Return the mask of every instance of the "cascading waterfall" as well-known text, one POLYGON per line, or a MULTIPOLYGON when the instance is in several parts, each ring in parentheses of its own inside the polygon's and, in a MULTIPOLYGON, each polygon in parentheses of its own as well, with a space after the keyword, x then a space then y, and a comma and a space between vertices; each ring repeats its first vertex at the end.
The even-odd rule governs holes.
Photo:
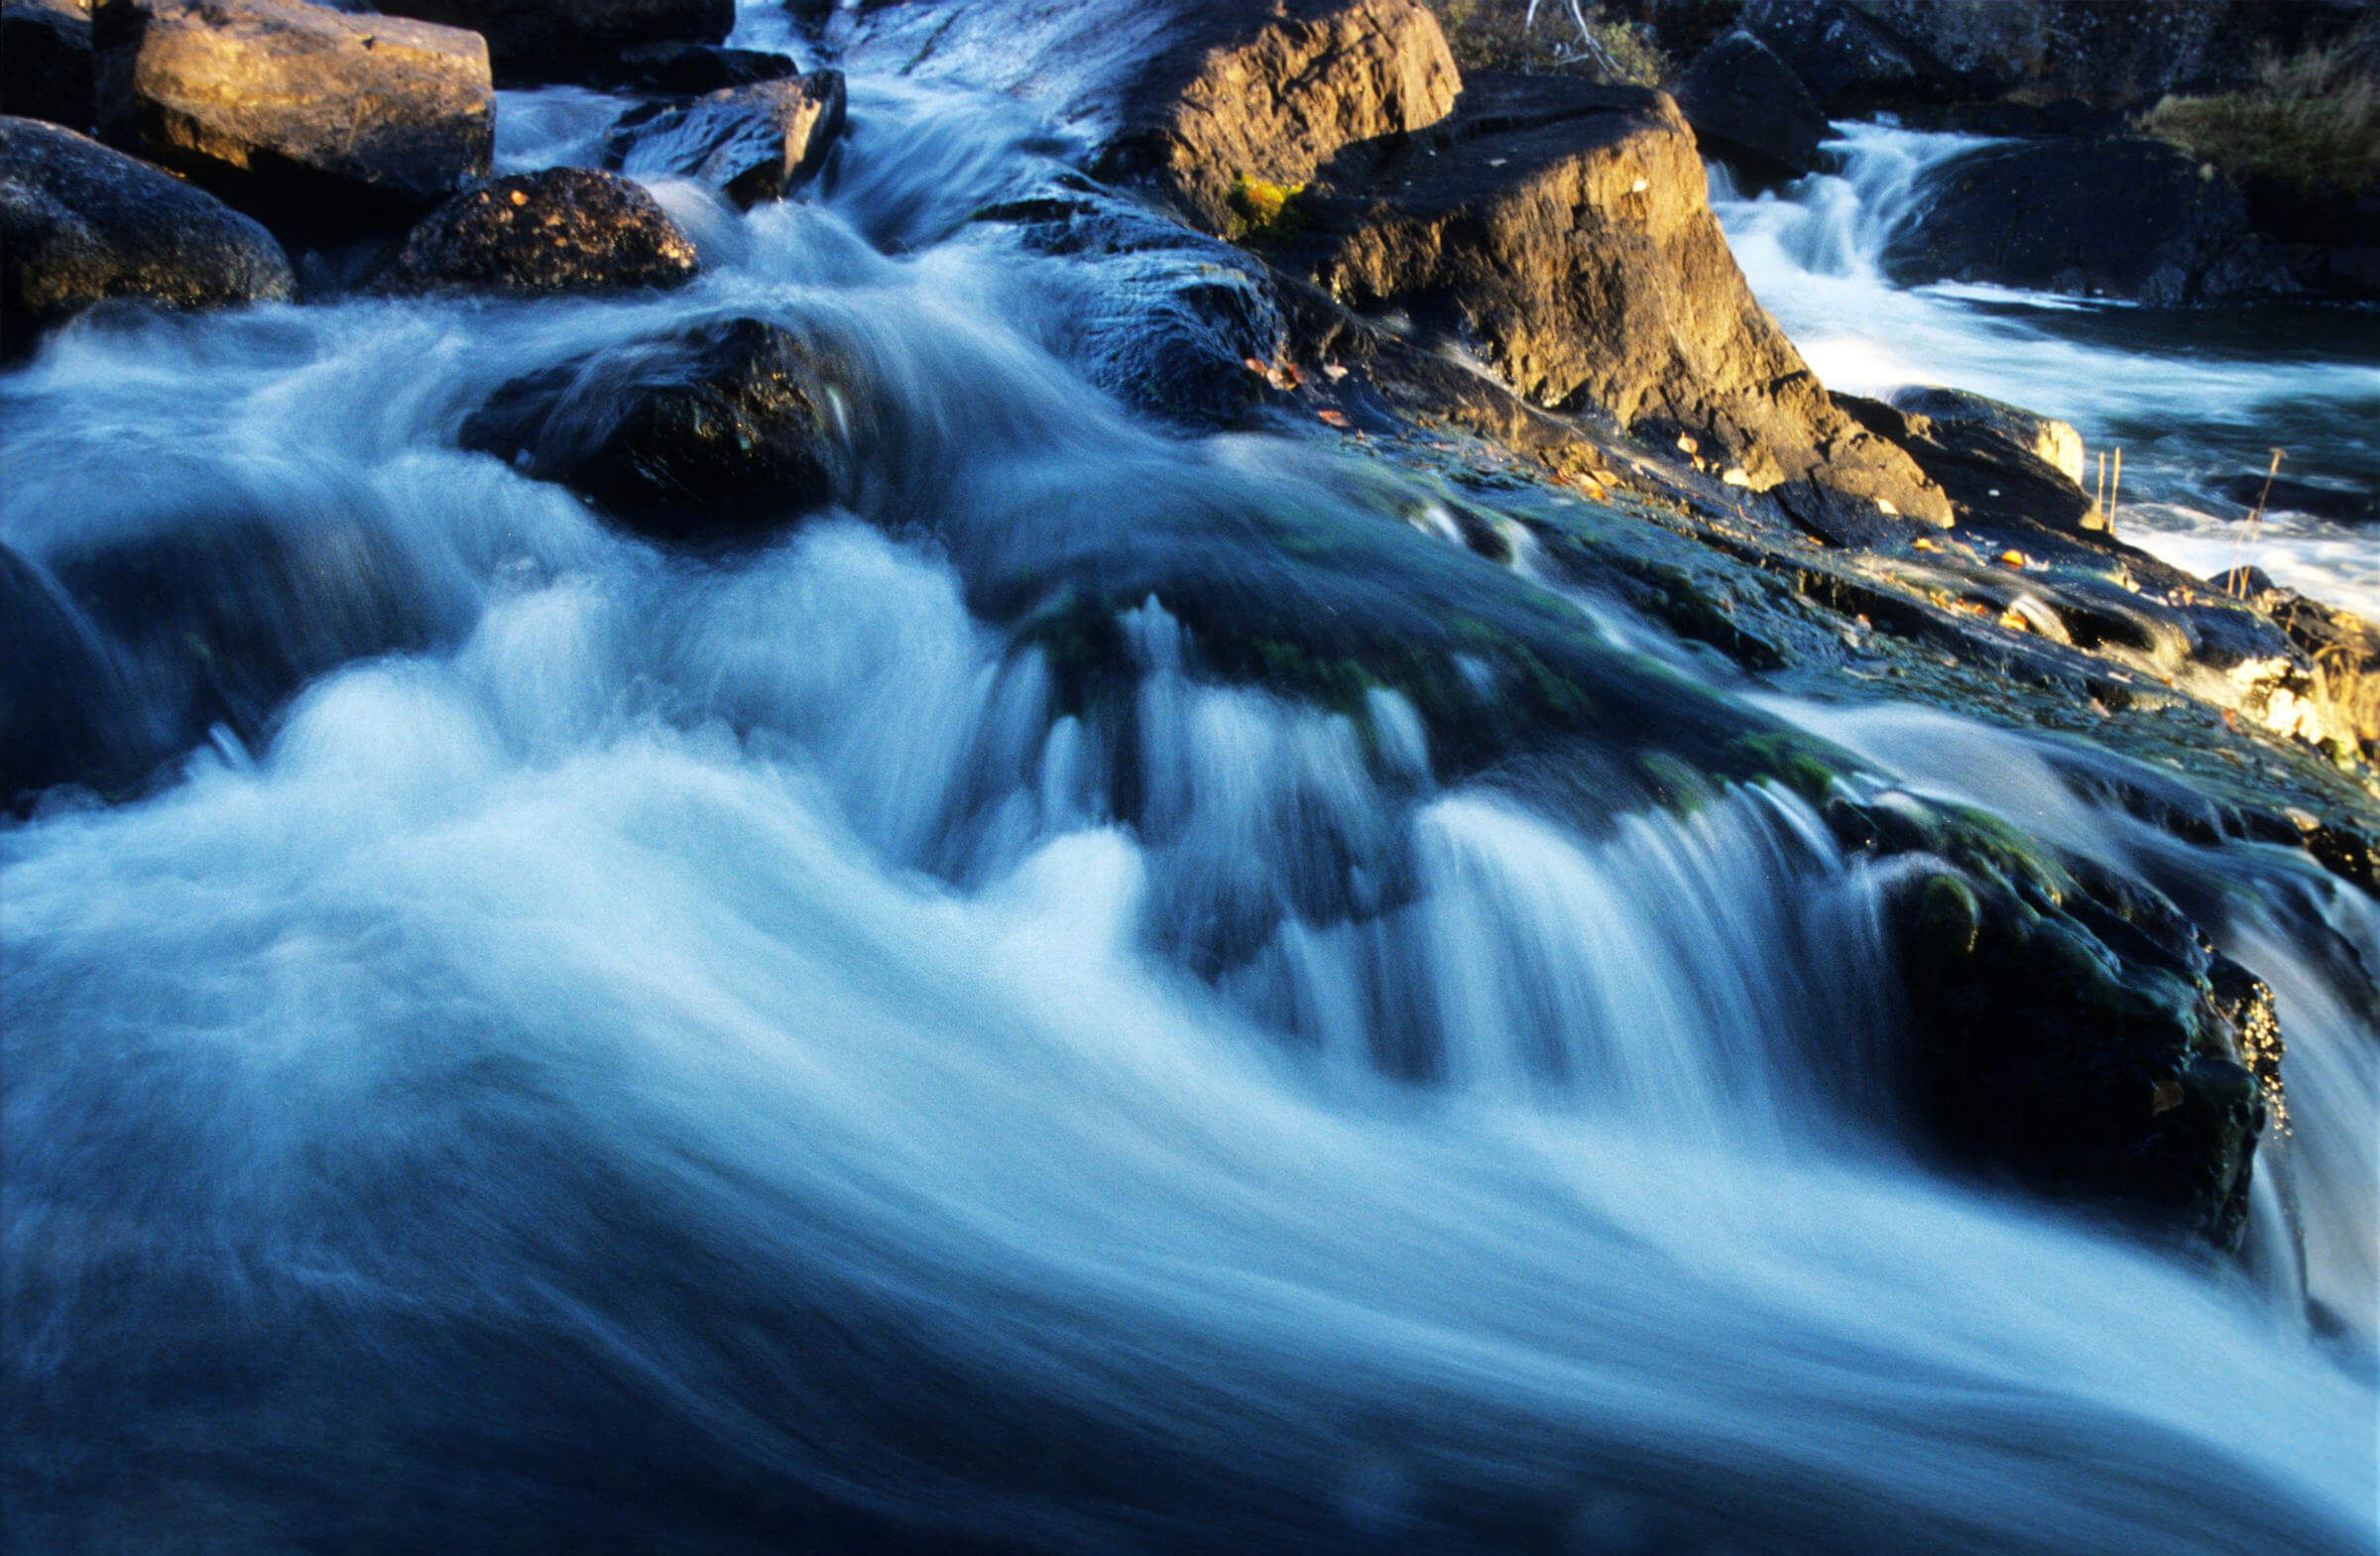
MULTIPOLYGON (((2356 1551, 2372 1527, 2374 1023, 2301 940, 2313 911, 2354 956, 2379 953, 2370 906, 2246 850, 2199 850, 2239 888, 2226 934, 2281 989, 2305 1160, 2284 1156, 2306 1282, 2285 1294, 1931 1170, 1893 1127, 1895 1019, 1876 880, 1783 789, 1740 786, 1670 812, 1520 770, 1441 787, 1414 709, 1382 691, 1357 717, 1207 679, 1161 599, 1126 613, 1124 695, 1070 701, 1051 650, 1003 640, 970 605, 1012 559, 1077 544, 1087 526, 1189 513, 1228 567, 1244 510, 1281 497, 1408 518, 1388 477, 1269 439, 1181 439, 1136 425, 1056 358, 1055 281, 1021 257, 948 235, 1014 160, 953 155, 979 132, 1032 156, 1014 112, 902 92, 857 97, 874 170, 821 205, 697 213, 718 267, 683 294, 622 302, 341 303, 201 319, 84 320, 1 386, 11 546, 62 569, 101 543, 206 557, 221 611, 298 654, 310 683, 252 748, 225 729, 151 797, 109 808, 59 802, 7 831, 1 987, 11 1548, 347 1549, 2356 1551), (745 554, 673 557, 605 530, 573 498, 453 447, 459 419, 503 379, 605 341, 736 310, 829 332, 865 360, 896 464, 845 515, 745 554), (267 613, 236 521, 302 530, 300 610, 267 613)), ((2074 842, 2154 878, 2194 868, 2003 738, 1978 760, 2072 822, 2074 842)), ((1841 734, 1889 781, 1944 781, 1936 756, 1841 734)))
POLYGON ((2291 476, 2364 493, 2380 486, 2380 309, 2280 299, 2203 309, 2159 309, 1950 283, 1907 289, 1891 281, 1885 257, 1894 232, 1921 211, 1924 174, 1990 141, 1876 123, 1842 123, 1829 144, 1842 172, 1807 176, 1778 190, 1748 195, 1722 165, 1712 165, 1711 199, 1749 283, 1830 388, 1874 396, 1908 384, 1944 384, 1982 393, 2073 422, 2093 450, 2125 447, 2121 537, 2202 576, 2251 561, 2282 582, 2369 617, 2380 616, 2380 546, 2351 528, 2284 510, 2268 518, 2251 555, 2235 523, 2244 512, 2213 483, 2266 470, 2272 447, 2283 447, 2291 476))

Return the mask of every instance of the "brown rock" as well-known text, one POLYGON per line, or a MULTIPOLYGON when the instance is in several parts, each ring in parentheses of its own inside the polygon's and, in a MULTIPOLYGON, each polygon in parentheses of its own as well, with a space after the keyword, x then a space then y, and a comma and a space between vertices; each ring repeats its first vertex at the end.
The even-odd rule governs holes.
POLYGON ((630 114, 612 137, 610 165, 639 177, 678 176, 700 180, 720 188, 741 207, 782 197, 817 174, 845 123, 845 83, 839 70, 821 70, 796 79, 774 80, 715 92, 683 106, 658 106, 630 114))
POLYGON ((1234 230, 1233 192, 1247 180, 1289 187, 1309 182, 1335 158, 1384 146, 1446 116, 1461 82, 1435 18, 1414 0, 1087 0, 1056 6, 1045 0, 975 0, 967 4, 907 3, 865 14, 845 59, 849 67, 950 76, 1030 99, 1093 134, 1105 176, 1142 178, 1158 186, 1210 232, 1234 230))
POLYGON ((1940 526, 1951 521, 1949 502, 1908 457, 1835 408, 1785 335, 1751 297, 1710 209, 1694 137, 1668 96, 1648 89, 1549 79, 1480 77, 1466 94, 1461 117, 1440 134, 1395 156, 1357 193, 1314 197, 1306 212, 1316 229, 1292 247, 1320 283, 1352 306, 1406 308, 1471 340, 1496 371, 1530 401, 1565 412, 1600 410, 1658 444, 1679 447, 1724 479, 1759 490, 1802 477, 1878 504, 1880 513, 1940 526))
POLYGON ((178 308, 292 298, 295 288, 290 262, 268 231, 202 191, 69 130, 22 118, 0 117, 0 346, 14 350, 36 329, 106 299, 138 298, 178 308))
POLYGON ((369 225, 418 211, 488 172, 492 150, 494 102, 486 47, 475 34, 399 18, 339 12, 298 0, 101 0, 98 16, 98 116, 103 137, 203 183, 237 206, 274 221, 313 232, 369 225))
POLYGON ((617 176, 575 168, 499 179, 447 201, 416 225, 379 283, 385 290, 407 293, 461 289, 507 292, 575 292, 677 285, 693 277, 699 266, 693 244, 653 198, 636 184, 617 176))

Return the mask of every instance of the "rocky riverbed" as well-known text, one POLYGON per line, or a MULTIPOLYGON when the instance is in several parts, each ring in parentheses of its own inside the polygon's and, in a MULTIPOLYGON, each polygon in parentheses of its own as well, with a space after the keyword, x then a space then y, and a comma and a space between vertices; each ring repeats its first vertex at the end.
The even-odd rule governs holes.
MULTIPOLYGON (((1414 0, 940 0, 735 10, 713 0, 414 5, 411 18, 279 0, 12 0, 0 163, 6 921, 11 1546, 152 1550, 200 1519, 223 1548, 1170 1549, 2351 1550, 2370 1509, 2373 1246, 2380 963, 2380 629, 2257 573, 2201 578, 2129 541, 2072 424, 1949 384, 1828 386, 1747 285, 1707 194, 1706 156, 1768 181, 1824 172, 1830 111, 2003 101, 1987 38, 1936 37, 1893 7, 1756 4, 1663 89, 1465 69, 1414 0)), ((2222 181, 2127 137, 1952 159, 1891 261, 1910 275, 2211 302, 2310 274, 2222 181), (2088 174, 2071 199, 2121 238, 2077 255, 2026 157, 2088 174)))

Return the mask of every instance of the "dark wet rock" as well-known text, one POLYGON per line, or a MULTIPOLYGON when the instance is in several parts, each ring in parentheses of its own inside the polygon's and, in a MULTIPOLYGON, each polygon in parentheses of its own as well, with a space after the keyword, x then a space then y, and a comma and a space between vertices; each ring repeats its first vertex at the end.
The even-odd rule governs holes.
POLYGON ((720 45, 734 28, 735 0, 383 0, 389 12, 476 32, 484 36, 497 73, 508 81, 569 80, 606 77, 629 50, 682 43, 720 45))
POLYGON ((273 224, 309 233, 343 232, 411 217, 490 170, 494 104, 486 47, 475 33, 377 14, 348 14, 299 0, 103 0, 96 15, 99 62, 97 113, 102 137, 192 180, 273 224))
POLYGON ((103 787, 116 779, 123 767, 117 732, 124 723, 124 691, 102 642, 45 571, 5 546, 0 546, 0 806, 16 808, 32 795, 64 782, 103 787))
POLYGON ((1851 496, 1835 488, 1804 479, 1781 482, 1765 494, 1792 523, 1830 545, 1846 548, 1872 548, 1894 544, 1935 528, 1888 512, 1871 499, 1851 496))
POLYGON ((1186 425, 1210 429, 1239 423, 1264 399, 1268 381, 1263 370, 1282 359, 1287 329, 1267 269, 1243 251, 1180 226, 1119 196, 1085 185, 977 213, 978 223, 1012 225, 1027 251, 1072 262, 1060 274, 1067 293, 1055 348, 1094 382, 1140 412, 1186 425))
POLYGON ((1817 171, 1822 165, 1821 144, 1831 132, 1826 115, 1792 71, 1752 35, 1736 30, 1726 35, 1697 57, 1672 91, 1705 156, 1720 158, 1758 178, 1791 178, 1817 171))
POLYGON ((507 383, 463 424, 462 446, 496 454, 535 478, 565 484, 640 534, 666 540, 708 539, 759 532, 845 495, 851 486, 848 375, 836 357, 775 325, 753 318, 731 318, 606 350, 507 383))
POLYGON ((406 293, 455 289, 513 292, 581 292, 680 285, 694 276, 699 265, 693 243, 651 196, 628 179, 579 169, 558 169, 499 179, 447 201, 416 226, 378 282, 385 290, 406 293))
POLYGON ((1854 827, 1879 852, 1932 855, 1941 865, 1908 880, 1896 898, 1920 1113, 1934 1138, 1954 1155, 2057 1198, 2087 1202, 2235 1251, 2244 1231, 2254 1152, 2277 1092, 2281 1036, 2271 1017, 2270 993, 2242 970, 2216 957, 2173 902, 2141 884, 2050 853, 1979 813, 1935 810, 1909 802, 1858 807, 1854 827))
POLYGON ((1737 25, 1760 42, 1788 67, 1827 113, 1854 112, 1915 97, 1938 65, 1886 27, 1846 0, 1751 0, 1737 19, 1737 25))
POLYGON ((1414 0, 1084 0, 1063 6, 1035 0, 909 0, 862 11, 842 60, 847 68, 949 78, 1030 99, 1091 136, 1102 176, 1150 183, 1209 232, 1235 232, 1242 222, 1233 195, 1252 184, 1291 188, 1313 180, 1335 157, 1387 145, 1446 116, 1461 84, 1435 17, 1414 0))
POLYGON ((1894 410, 1926 417, 1936 422, 1973 422, 2030 453, 2079 484, 2084 474, 2084 449, 2079 432, 2069 423, 1971 392, 1937 386, 1909 386, 1892 392, 1887 401, 1894 410))
POLYGON ((799 73, 796 61, 786 55, 698 43, 672 42, 639 46, 621 51, 616 67, 606 78, 612 83, 635 90, 664 94, 695 95, 788 77, 799 73))
POLYGON ((1904 285, 1940 281, 1979 282, 2074 295, 2127 299, 2167 305, 2197 303, 2290 287, 2280 259, 2249 228, 2244 202, 2228 182, 2163 141, 2125 138, 1990 146, 1945 164, 1927 174, 1917 210, 1889 242, 1883 262, 1904 285))
POLYGON ((0 7, 0 113, 41 119, 80 131, 89 131, 94 124, 92 23, 89 0, 6 0, 0 7))
POLYGON ((0 350, 16 350, 40 327, 109 298, 141 299, 176 308, 291 299, 296 286, 288 258, 265 228, 207 194, 71 131, 31 120, 0 117, 0 350))
MULTIPOLYGON (((2094 501, 2068 472, 2038 451, 2044 446, 2063 453, 2063 445, 2052 428, 2064 425, 1976 397, 1937 392, 1906 397, 1913 403, 1941 405, 1955 414, 1941 419, 1856 396, 1834 395, 1833 402, 1870 431, 1904 450, 1948 495, 1960 524, 2006 538, 2023 532, 2044 532, 2073 540, 2108 528, 2094 501)), ((2079 439, 2072 452, 2078 465, 2081 455, 2079 439)))
POLYGON ((2225 499, 2252 511, 2299 513, 2342 525, 2380 525, 2380 497, 2369 491, 2349 489, 2255 473, 2244 473, 2217 481, 2214 490, 2225 499))
POLYGON ((1663 448, 1678 447, 1729 483, 1762 490, 1788 479, 1812 479, 1927 523, 1948 523, 1951 505, 1905 455, 1841 413, 1743 283, 1707 202, 1705 175, 1690 131, 1669 99, 1656 91, 1546 78, 1479 77, 1450 127, 1390 158, 1358 189, 1313 198, 1305 208, 1312 230, 1279 248, 1336 298, 1360 310, 1409 309, 1417 326, 1447 332, 1479 352, 1522 396, 1557 411, 1602 413, 1663 448))
POLYGON ((794 79, 772 80, 715 92, 683 106, 650 105, 626 115, 608 139, 607 165, 639 178, 683 177, 707 181, 743 207, 783 197, 819 174, 843 129, 846 115, 846 90, 842 73, 828 68, 794 79))

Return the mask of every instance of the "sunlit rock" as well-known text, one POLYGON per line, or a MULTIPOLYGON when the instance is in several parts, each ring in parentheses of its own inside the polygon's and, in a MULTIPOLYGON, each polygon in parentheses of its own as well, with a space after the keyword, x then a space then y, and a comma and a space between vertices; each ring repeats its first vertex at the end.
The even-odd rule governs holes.
POLYGON ((0 117, 0 341, 12 352, 36 329, 109 298, 140 299, 176 308, 292 298, 296 286, 289 261, 269 231, 210 195, 71 131, 30 120, 0 117))
POLYGON ((345 13, 298 0, 103 0, 97 13, 98 116, 102 136, 211 188, 232 203, 277 224, 316 233, 370 226, 418 211, 490 170, 494 104, 486 46, 476 34, 396 17, 345 13))

